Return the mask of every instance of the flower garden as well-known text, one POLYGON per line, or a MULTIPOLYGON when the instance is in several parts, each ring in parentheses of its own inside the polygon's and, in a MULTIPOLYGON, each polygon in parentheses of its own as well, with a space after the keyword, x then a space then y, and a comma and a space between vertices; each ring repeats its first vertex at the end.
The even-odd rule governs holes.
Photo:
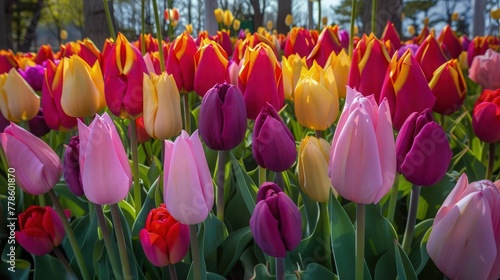
MULTIPOLYGON (((213 36, 204 31, 193 36, 190 25, 180 36, 165 39, 148 34, 131 39, 113 30, 103 46, 96 46, 90 39, 68 42, 57 51, 45 44, 35 53, 18 53, 0 49, 0 192, 2 227, 0 275, 2 279, 285 279, 500 279, 500 162, 497 150, 500 139, 500 44, 498 36, 458 37, 449 25, 437 34, 427 26, 411 39, 403 42, 392 23, 388 22, 380 39, 372 34, 355 35, 336 26, 325 26, 319 31, 292 26, 293 18, 286 17, 291 30, 284 35, 262 28, 253 33, 242 30, 236 35, 222 29, 213 36)), ((214 11, 217 19, 238 30, 240 24, 221 10, 214 11)), ((165 11, 165 18, 175 21, 178 11, 165 11)))

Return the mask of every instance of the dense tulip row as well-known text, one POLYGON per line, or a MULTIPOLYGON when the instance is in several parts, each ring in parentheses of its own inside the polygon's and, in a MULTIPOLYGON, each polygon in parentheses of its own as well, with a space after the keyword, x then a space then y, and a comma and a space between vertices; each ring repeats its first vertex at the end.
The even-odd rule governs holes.
MULTIPOLYGON (((470 170, 449 170, 458 160, 456 139, 462 135, 446 125, 444 120, 461 112, 470 116, 474 136, 487 143, 500 142, 500 67, 499 40, 495 37, 458 38, 449 25, 437 36, 426 27, 417 37, 403 43, 393 25, 388 23, 380 39, 373 34, 355 37, 352 55, 348 54, 350 34, 336 26, 326 26, 320 33, 295 26, 286 34, 271 34, 261 29, 253 34, 241 32, 238 38, 231 38, 228 32, 220 31, 213 37, 202 31, 195 39, 186 31, 170 42, 159 42, 148 34, 131 43, 123 34, 107 41, 101 51, 89 40, 67 43, 55 54, 49 46, 42 46, 37 54, 17 54, 0 50, 0 143, 9 167, 16 170, 17 185, 29 195, 52 194, 60 180, 78 199, 95 204, 98 213, 106 205, 114 206, 130 202, 136 208, 128 234, 142 245, 142 253, 153 266, 170 266, 184 262, 191 242, 193 272, 197 276, 198 233, 216 229, 206 225, 216 211, 221 225, 216 234, 231 236, 245 225, 262 253, 252 257, 275 256, 277 265, 282 259, 305 253, 312 236, 326 241, 327 258, 341 258, 334 244, 335 224, 332 219, 350 218, 343 212, 333 212, 337 204, 380 205, 389 199, 397 201, 399 180, 413 184, 402 249, 409 255, 411 242, 420 187, 437 186, 450 173, 470 170), (238 203, 249 208, 250 214, 236 226, 224 219, 224 211, 238 203), (465 108, 471 83, 483 88, 473 108, 465 108), (64 149, 55 149, 44 135, 64 135, 64 149), (225 206, 224 199, 235 196, 234 188, 241 199, 225 206), (218 150, 217 175, 210 154, 218 150), (137 156, 137 139, 145 151, 141 160, 137 156), (128 138, 132 144, 130 151, 122 141, 128 138), (144 180, 150 173, 155 174, 153 180, 144 180), (241 172, 250 167, 257 172, 241 172)), ((500 183, 487 180, 469 183, 465 172, 437 212, 426 245, 428 256, 447 277, 454 279, 497 279, 500 275, 500 183)), ((66 221, 51 208, 32 205, 20 215, 16 241, 36 257, 46 255, 63 242, 66 221)), ((124 262, 119 226, 113 217, 121 261, 124 262)), ((343 274, 340 261, 334 271, 330 260, 323 264, 330 273, 343 274)), ((217 11, 223 24, 229 26, 235 18, 217 11)), ((177 22, 179 15, 172 11, 165 11, 165 17, 177 22)), ((98 225, 104 234, 108 233, 107 222, 98 225)), ((153 276, 147 264, 138 263, 153 276)), ((114 273, 113 255, 108 253, 114 273)), ((357 223, 357 233, 365 226, 357 223)), ((489 175, 495 173, 493 162, 489 175)))

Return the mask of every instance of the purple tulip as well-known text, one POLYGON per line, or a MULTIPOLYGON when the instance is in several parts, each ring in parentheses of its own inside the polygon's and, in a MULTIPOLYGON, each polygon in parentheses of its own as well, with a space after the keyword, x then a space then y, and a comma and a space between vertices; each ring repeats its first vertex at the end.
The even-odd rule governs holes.
POLYGON ((267 106, 262 109, 257 117, 252 138, 252 152, 255 159, 260 166, 275 172, 281 172, 291 167, 296 160, 297 154, 294 137, 283 121, 274 107, 267 102, 267 106))
POLYGON ((63 175, 70 190, 74 194, 81 197, 84 193, 82 185, 80 173, 79 156, 79 149, 80 143, 79 136, 73 136, 71 139, 69 144, 66 148, 64 156, 63 167, 63 175))
POLYGON ((40 91, 42 90, 42 86, 44 79, 44 73, 45 69, 46 68, 41 65, 37 65, 33 66, 29 66, 23 71, 24 70, 19 70, 20 75, 24 78, 29 85, 36 91, 40 91))
POLYGON ((251 217, 250 222, 250 227, 255 241, 260 248, 268 255, 281 258, 286 256, 286 252, 294 249, 300 243, 302 235, 301 218, 299 210, 292 200, 275 184, 270 182, 265 182, 260 188, 257 195, 257 204, 251 217))
POLYGON ((50 132, 51 129, 48 126, 45 120, 43 110, 44 109, 40 108, 38 114, 33 118, 28 121, 28 123, 29 131, 33 134, 38 137, 41 137, 45 135, 50 132))
POLYGON ((10 123, 9 119, 8 121, 0 112, 0 133, 3 133, 5 129, 10 123))
POLYGON ((244 138, 247 126, 247 117, 245 103, 241 92, 238 87, 226 83, 217 85, 208 91, 203 98, 199 115, 199 128, 200 136, 208 147, 214 150, 229 150, 237 146, 244 138))
POLYGON ((421 186, 429 186, 433 185, 443 178, 447 170, 453 155, 444 131, 442 127, 434 121, 430 110, 427 109, 420 113, 413 113, 407 118, 400 131, 397 137, 396 143, 397 165, 398 172, 404 175, 407 180, 412 183, 421 186))

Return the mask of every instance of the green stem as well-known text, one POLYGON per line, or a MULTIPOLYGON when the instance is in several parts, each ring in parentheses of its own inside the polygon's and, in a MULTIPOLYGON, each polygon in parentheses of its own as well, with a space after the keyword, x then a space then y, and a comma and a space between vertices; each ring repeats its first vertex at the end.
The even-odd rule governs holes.
POLYGON ((156 0, 152 0, 153 5, 154 15, 156 24, 157 34, 157 38, 159 46, 160 62, 160 68, 162 73, 165 72, 165 62, 163 50, 162 30, 159 18, 158 9, 156 0))
POLYGON ((285 260, 286 259, 277 257, 275 258, 276 268, 276 280, 284 280, 285 278, 285 260))
POLYGON ((125 240, 119 212, 118 204, 114 204, 110 205, 113 222, 114 223, 115 233, 118 245, 120 258, 122 269, 124 279, 129 280, 133 279, 131 272, 125 240))
POLYGON ((114 248, 112 244, 109 231, 105 217, 103 211, 102 206, 98 204, 94 204, 95 206, 99 226, 101 229, 106 249, 106 251, 109 257, 114 276, 118 279, 121 279, 120 268, 117 261, 117 257, 116 257, 114 248))
POLYGON ((393 223, 398 199, 399 183, 399 176, 397 173, 391 190, 391 191, 388 209, 387 219, 392 223, 393 223))
POLYGON ((495 143, 489 143, 488 166, 487 164, 486 175, 486 179, 489 180, 493 180, 493 178, 492 178, 495 160, 495 155, 496 147, 495 143))
POLYGON ((371 19, 371 31, 374 35, 376 32, 376 27, 375 29, 376 19, 376 10, 377 2, 376 0, 372 0, 372 4, 371 19))
POLYGON ((108 26, 110 34, 110 36, 114 39, 112 40, 116 40, 116 36, 113 24, 112 23, 111 15, 109 10, 108 1, 109 0, 103 0, 104 2, 104 8, 106 16, 108 26))
POLYGON ((349 56, 352 60, 353 51, 353 47, 354 31, 354 25, 356 13, 356 8, 357 0, 353 0, 352 3, 351 18, 350 27, 349 46, 349 56))
POLYGON ((38 194, 39 206, 44 207, 46 205, 45 194, 40 194, 39 196, 38 194))
POLYGON ((184 110, 184 130, 190 134, 191 132, 191 125, 190 123, 191 119, 191 115, 189 103, 189 97, 188 93, 183 93, 185 94, 182 94, 184 110))
POLYGON ((49 190, 48 194, 54 206, 57 213, 63 224, 64 229, 69 242, 73 250, 74 255, 80 269, 83 279, 87 280, 91 279, 88 272, 83 256, 80 249, 80 246, 77 241, 73 231, 70 225, 62 207, 54 191, 55 190, 49 190))
POLYGON ((130 122, 131 136, 130 134, 131 142, 132 166, 133 185, 133 189, 134 207, 136 215, 138 215, 141 209, 142 202, 141 195, 141 189, 139 177, 139 173, 138 150, 137 127, 135 120, 131 119, 130 122))
POLYGON ((355 249, 356 253, 355 262, 355 280, 364 280, 364 259, 365 237, 365 205, 358 202, 356 210, 356 238, 355 249))
POLYGON ((266 183, 267 178, 266 173, 266 169, 263 167, 259 166, 258 172, 259 186, 261 186, 265 181, 266 183))
POLYGON ((329 219, 328 206, 328 202, 319 202, 320 206, 320 218, 321 222, 323 225, 323 237, 325 246, 325 252, 326 260, 325 258, 326 267, 328 270, 332 271, 332 260, 331 255, 332 257, 331 245, 329 219))
POLYGON ((174 264, 172 264, 168 265, 168 266, 170 278, 170 280, 177 280, 178 278, 177 279, 177 274, 176 269, 174 264))
POLYGON ((323 138, 323 131, 319 130, 315 130, 315 137, 319 139, 322 138, 323 138))
POLYGON ((418 201, 420 194, 420 186, 414 185, 413 184, 410 196, 409 214, 408 215, 407 222, 403 239, 402 248, 407 254, 409 254, 413 237, 416 220, 416 216, 418 207, 418 201))
POLYGON ((225 171, 226 159, 227 151, 223 150, 219 150, 221 151, 218 151, 218 159, 217 182, 217 216, 223 223, 224 221, 224 191, 225 175, 225 171))
POLYGON ((282 172, 277 172, 275 173, 276 179, 276 183, 283 191, 285 190, 285 186, 283 178, 282 172))
POLYGON ((68 262, 66 258, 62 253, 59 248, 60 247, 54 247, 53 250, 56 255, 68 273, 71 274, 76 280, 76 276, 74 272, 68 262))
POLYGON ((141 34, 142 38, 141 43, 141 53, 144 57, 145 53, 146 55, 145 39, 146 38, 145 33, 145 0, 141 0, 141 34))
POLYGON ((197 226, 196 224, 194 225, 189 225, 190 229, 191 249, 192 261, 194 273, 194 279, 201 279, 201 260, 200 258, 199 249, 197 231, 197 226))

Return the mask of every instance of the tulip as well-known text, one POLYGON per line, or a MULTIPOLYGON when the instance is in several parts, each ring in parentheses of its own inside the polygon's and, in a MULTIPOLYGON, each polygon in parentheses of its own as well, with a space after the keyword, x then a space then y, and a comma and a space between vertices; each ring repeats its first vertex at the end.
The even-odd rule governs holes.
POLYGON ((330 145, 324 139, 320 138, 319 139, 312 136, 307 136, 300 142, 297 168, 300 187, 304 193, 312 199, 319 202, 328 202, 330 193, 333 189, 328 174, 328 169, 330 145))
POLYGON ((500 8, 496 8, 498 9, 491 9, 490 11, 490 15, 492 19, 499 20, 500 18, 500 8))
POLYGON ((414 112, 407 119, 399 132, 396 140, 397 170, 400 174, 403 174, 408 181, 419 186, 430 186, 435 184, 442 179, 447 170, 453 155, 445 133, 443 129, 438 123, 434 122, 431 111, 427 109, 420 113, 414 112))
POLYGON ((385 42, 389 41, 397 51, 401 46, 401 41, 398 33, 394 26, 394 24, 389 21, 388 21, 386 25, 382 34, 381 39, 384 43, 385 42))
POLYGON ((126 197, 130 189, 132 182, 131 170, 127 155, 115 126, 109 115, 105 113, 101 116, 97 115, 88 127, 78 119, 78 130, 80 139, 79 156, 80 174, 84 193, 89 201, 100 205, 117 203, 126 197))
POLYGON ((202 97, 204 96, 206 92, 217 84, 225 82, 228 79, 227 74, 228 58, 227 54, 220 45, 215 42, 208 39, 205 39, 200 46, 194 57, 195 62, 195 66, 194 89, 197 94, 202 97))
POLYGON ((469 66, 471 66, 474 58, 476 56, 485 54, 486 52, 490 47, 486 38, 481 36, 476 36, 471 41, 467 50, 467 61, 469 66))
POLYGON ((89 65, 94 65, 97 61, 101 67, 103 58, 100 52, 91 40, 87 39, 82 40, 84 41, 72 42, 68 42, 61 55, 63 57, 70 57, 73 55, 77 55, 85 61, 89 65))
POLYGON ((417 45, 421 45, 423 42, 431 33, 428 26, 426 25, 425 24, 418 36, 413 40, 417 45))
POLYGON ((55 152, 42 140, 14 123, 11 123, 0 135, 0 143, 5 153, 9 166, 16 170, 16 182, 22 190, 29 194, 36 195, 44 194, 51 190, 61 178, 62 172, 62 166, 59 158, 55 152))
POLYGON ((304 126, 316 130, 325 130, 331 126, 338 116, 339 106, 339 99, 334 75, 330 68, 326 74, 315 61, 313 66, 297 84, 294 96, 294 105, 297 121, 304 126))
POLYGON ((411 54, 409 50, 399 59, 394 56, 388 68, 380 96, 379 102, 386 98, 391 109, 392 119, 394 129, 399 130, 409 115, 414 112, 421 112, 427 108, 432 109, 436 99, 433 94, 420 67, 415 58, 411 54))
POLYGON ((287 251, 292 251, 299 245, 302 236, 301 227, 301 218, 299 210, 292 200, 274 183, 266 182, 259 188, 257 196, 257 203, 250 219, 250 228, 256 243, 267 255, 279 258, 284 258, 287 251))
POLYGON ((143 58, 146 66, 147 72, 148 73, 153 73, 157 75, 160 75, 161 73, 161 68, 160 63, 159 52, 155 52, 149 53, 149 52, 145 54, 143 58))
POLYGON ((7 51, 2 49, 1 51, 0 49, 0 74, 8 73, 12 68, 19 68, 19 65, 12 51, 7 51))
POLYGON ((252 137, 252 154, 258 164, 262 167, 275 172, 281 172, 291 167, 295 161, 297 156, 297 153, 295 145, 295 140, 292 134, 280 117, 277 111, 272 105, 268 103, 267 106, 262 109, 256 120, 252 137))
POLYGON ((212 180, 201 141, 197 130, 190 136, 183 130, 174 142, 165 139, 164 176, 164 200, 168 210, 175 219, 184 224, 191 225, 197 224, 205 220, 211 210, 214 203, 214 188, 212 180))
POLYGON ((202 139, 208 147, 214 150, 229 150, 239 145, 244 138, 247 126, 247 118, 245 105, 242 94, 238 87, 225 83, 223 84, 218 84, 208 91, 202 100, 199 116, 199 131, 202 139))
POLYGON ((166 69, 167 73, 172 74, 175 80, 179 93, 188 92, 193 90, 194 77, 195 71, 195 63, 194 58, 197 48, 193 38, 186 32, 184 32, 174 40, 171 45, 166 63, 166 69))
POLYGON ((37 91, 41 91, 44 78, 44 75, 45 67, 44 67, 40 65, 37 65, 33 66, 29 66, 24 70, 19 70, 19 74, 23 77, 33 90, 37 91))
POLYGON ((363 37, 354 49, 352 59, 348 80, 348 84, 351 88, 355 88, 360 92, 367 95, 374 94, 374 98, 378 101, 384 80, 385 74, 387 70, 390 60, 385 44, 374 37, 373 33, 368 38, 365 34, 363 37))
POLYGON ((287 14, 285 18, 285 25, 287 26, 291 26, 293 23, 293 16, 291 14, 287 14))
POLYGON ((213 37, 213 41, 217 42, 217 44, 219 44, 225 52, 226 52, 227 56, 231 56, 233 53, 233 49, 232 42, 229 35, 229 32, 222 31, 218 31, 216 35, 213 37))
POLYGON ((4 118, 2 114, 0 114, 0 133, 3 133, 5 129, 9 124, 10 126, 10 122, 6 119, 4 118))
POLYGON ((26 121, 31 119, 38 114, 40 106, 40 99, 26 81, 22 77, 16 69, 12 68, 7 74, 0 74, 0 111, 6 119, 15 122, 26 121))
POLYGON ((450 115, 461 107, 465 98, 466 92, 466 82, 457 59, 452 59, 442 65, 436 70, 432 79, 429 83, 429 86, 436 98, 436 101, 433 108, 434 111, 440 114, 450 115))
POLYGON ((140 34, 137 41, 136 41, 132 43, 139 51, 141 48, 142 42, 144 39, 145 51, 147 53, 151 53, 156 52, 159 50, 158 45, 158 40, 155 38, 150 34, 140 34))
POLYGON ((462 51, 462 46, 460 40, 456 34, 453 30, 449 25, 446 25, 441 32, 438 38, 439 44, 440 42, 442 49, 446 51, 445 52, 449 53, 450 58, 454 58, 454 59, 458 58, 458 57, 462 51))
POLYGON ((500 216, 497 212, 500 204, 500 181, 493 183, 487 180, 476 181, 469 184, 467 176, 464 172, 436 215, 426 247, 429 255, 439 269, 450 279, 483 279, 494 280, 500 278, 500 216))
POLYGON ((462 52, 467 52, 469 46, 471 42, 471 41, 466 34, 465 34, 461 36, 460 39, 459 38, 462 48, 462 52))
POLYGON ((78 56, 71 56, 73 57, 63 59, 62 63, 63 71, 62 75, 63 79, 61 98, 61 106, 65 114, 71 117, 89 117, 104 109, 106 102, 104 96, 104 83, 100 67, 97 62, 91 67, 82 59, 78 56))
POLYGON ((500 87, 499 89, 493 90, 485 89, 474 104, 472 115, 472 123, 475 134, 482 141, 490 143, 495 143, 500 141, 500 87))
POLYGON ((382 100, 378 106, 373 95, 366 97, 354 89, 348 87, 345 105, 335 131, 330 152, 329 173, 333 188, 343 197, 353 202, 363 204, 378 203, 390 190, 394 180, 396 171, 396 154, 392 128, 390 108, 386 99, 382 100))
POLYGON ((310 54, 307 56, 307 60, 308 66, 312 66, 314 59, 322 67, 324 67, 327 59, 332 51, 337 54, 341 51, 342 47, 340 40, 338 36, 338 27, 337 25, 333 26, 326 26, 320 34, 316 43, 310 54))
POLYGON ((348 83, 349 68, 351 67, 351 60, 343 48, 338 55, 332 52, 326 63, 324 68, 326 69, 330 66, 332 70, 335 78, 335 82, 337 89, 338 95, 341 99, 346 97, 346 86, 348 83))
POLYGON ((105 91, 106 103, 113 114, 122 118, 130 118, 134 119, 140 116, 143 112, 143 81, 142 74, 147 72, 146 66, 140 51, 131 44, 128 41, 123 34, 119 33, 116 41, 109 53, 104 74, 105 91))
POLYGON ((283 56, 282 61, 282 73, 283 77, 284 93, 285 99, 293 101, 295 89, 301 75, 301 74, 307 70, 307 66, 305 58, 295 54, 292 54, 287 58, 283 56))
POLYGON ((189 226, 180 223, 169 213, 164 204, 160 204, 160 207, 151 210, 147 217, 145 227, 139 233, 139 237, 143 249, 146 256, 151 263, 156 266, 161 267, 180 262, 186 254, 189 248, 190 233, 189 232, 189 226))
POLYGON ((165 72, 158 76, 152 73, 151 74, 151 78, 147 75, 143 73, 144 97, 144 123, 147 133, 152 137, 156 139, 168 139, 178 134, 182 127, 182 119, 180 107, 180 95, 177 89, 173 76, 165 72))
MULTIPOLYGON (((148 133, 145 127, 144 120, 144 116, 138 117, 140 118, 135 119, 136 125, 136 131, 138 142, 139 143, 144 143, 148 142, 151 138, 151 137, 148 133)), ((131 136, 131 127, 129 124, 128 129, 128 133, 130 139, 131 136)))
POLYGON ((419 47, 415 54, 415 58, 422 70, 428 82, 432 79, 435 70, 443 64, 447 62, 448 60, 438 42, 431 34, 426 39, 419 47))
POLYGON ((309 55, 312 50, 314 46, 312 39, 308 30, 304 28, 297 27, 293 27, 288 34, 287 37, 284 48, 284 57, 288 57, 291 55, 296 54, 300 57, 305 57, 309 55))
POLYGON ((64 155, 63 166, 63 175, 68 187, 72 193, 77 196, 81 196, 84 194, 81 177, 80 171, 79 158, 79 151, 80 143, 79 136, 73 136, 70 141, 66 148, 64 155))
POLYGON ((43 44, 45 45, 41 45, 38 52, 33 59, 33 60, 36 64, 41 65, 49 60, 52 61, 54 60, 54 57, 52 49, 50 45, 48 44, 43 44))
POLYGON ((43 109, 41 108, 40 107, 38 114, 33 118, 28 121, 28 130, 34 135, 38 137, 41 137, 45 135, 50 132, 50 128, 47 125, 45 121, 43 109))
POLYGON ((224 10, 223 15, 223 23, 224 25, 229 27, 232 23, 234 19, 234 16, 233 16, 231 11, 227 9, 228 10, 224 10))
POLYGON ((469 78, 483 87, 483 89, 489 89, 494 90, 500 88, 500 77, 499 73, 500 69, 500 53, 497 52, 489 48, 484 55, 479 55, 475 56, 469 69, 469 78))
MULTIPOLYGON (((18 216, 19 230, 15 232, 15 239, 26 251, 37 256, 42 256, 50 253, 53 249, 61 244, 65 235, 63 224, 55 210, 48 206, 42 207, 34 205, 31 205, 27 210, 18 216)), ((67 218, 70 217, 70 210, 64 210, 67 218)))
POLYGON ((238 86, 238 79, 239 71, 241 70, 242 64, 240 60, 240 63, 238 63, 234 60, 229 60, 228 63, 227 71, 228 79, 227 83, 228 82, 233 85, 238 86))
POLYGON ((224 13, 222 9, 218 8, 214 10, 214 15, 217 22, 218 23, 222 23, 223 21, 223 15, 224 13))
POLYGON ((246 50, 244 64, 239 74, 238 86, 243 93, 247 111, 247 118, 254 120, 262 109, 269 103, 277 109, 281 109, 284 103, 284 93, 282 75, 282 70, 277 60, 271 47, 264 43, 259 43, 255 48, 251 48, 246 50))

